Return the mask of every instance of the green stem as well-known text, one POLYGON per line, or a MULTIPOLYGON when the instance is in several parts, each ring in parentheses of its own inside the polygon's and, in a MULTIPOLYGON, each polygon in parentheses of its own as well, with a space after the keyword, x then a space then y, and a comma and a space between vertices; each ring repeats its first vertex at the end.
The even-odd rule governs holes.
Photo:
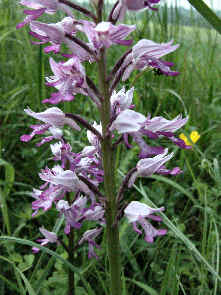
POLYGON ((114 222, 117 214, 117 204, 115 188, 115 152, 113 148, 110 134, 108 134, 108 125, 110 121, 110 102, 109 83, 107 79, 106 63, 105 50, 101 50, 101 57, 99 62, 98 60, 98 71, 100 87, 101 92, 103 96, 103 101, 101 107, 101 119, 103 139, 102 142, 102 152, 104 175, 104 185, 106 201, 106 216, 107 238, 107 248, 109 261, 110 273, 110 295, 120 295, 122 290, 121 271, 120 250, 119 237, 119 233, 118 224, 114 222))
MULTIPOLYGON (((71 228, 69 236, 69 255, 68 259, 71 264, 73 265, 74 263, 74 230, 75 229, 71 228)), ((74 295, 75 293, 75 281, 74 272, 70 269, 69 268, 68 275, 68 291, 67 295, 74 295)))
POLYGON ((41 44, 39 47, 39 57, 38 61, 39 59, 38 68, 38 97, 39 101, 38 99, 39 108, 41 106, 42 94, 42 86, 44 82, 43 81, 43 77, 44 77, 43 73, 43 69, 42 67, 43 63, 42 46, 41 44))
POLYGON ((189 3, 205 18, 214 28, 216 30, 221 34, 221 20, 209 7, 206 3, 201 0, 188 0, 189 3))

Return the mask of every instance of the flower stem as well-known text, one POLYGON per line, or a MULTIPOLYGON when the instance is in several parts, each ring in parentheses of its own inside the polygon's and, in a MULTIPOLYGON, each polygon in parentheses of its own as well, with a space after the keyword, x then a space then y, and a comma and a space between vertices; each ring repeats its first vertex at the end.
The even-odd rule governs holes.
MULTIPOLYGON (((74 263, 74 230, 75 229, 71 228, 69 236, 69 249, 68 253, 69 255, 68 259, 71 264, 73 265, 74 263)), ((69 269, 68 274, 68 291, 67 295, 74 295, 75 293, 75 279, 73 270, 69 269)))
POLYGON ((120 295, 122 290, 121 273, 120 251, 118 223, 114 223, 117 212, 117 204, 115 188, 115 151, 112 146, 111 137, 108 131, 108 127, 110 120, 110 102, 109 83, 107 80, 107 76, 105 54, 104 48, 101 52, 101 57, 98 63, 98 70, 99 78, 100 90, 103 96, 103 102, 101 106, 101 117, 103 140, 101 144, 102 146, 102 152, 104 175, 104 185, 106 201, 106 216, 107 238, 107 246, 109 262, 110 272, 110 295, 120 295))

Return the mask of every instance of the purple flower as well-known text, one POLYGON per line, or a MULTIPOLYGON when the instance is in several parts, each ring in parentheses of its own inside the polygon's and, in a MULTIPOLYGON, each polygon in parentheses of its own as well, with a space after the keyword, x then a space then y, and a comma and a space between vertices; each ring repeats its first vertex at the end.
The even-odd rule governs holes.
POLYGON ((104 222, 104 208, 101 206, 97 204, 98 205, 95 205, 90 208, 85 212, 84 216, 86 220, 97 221, 98 221, 103 224, 104 222))
POLYGON ((85 193, 85 194, 89 194, 91 192, 90 191, 86 184, 83 183, 72 170, 65 170, 60 166, 58 165, 51 169, 47 168, 47 169, 41 171, 39 175, 42 180, 52 184, 57 185, 62 188, 63 188, 68 191, 72 191, 76 192, 81 191, 85 193))
POLYGON ((163 165, 173 157, 173 153, 169 154, 166 153, 168 153, 168 149, 165 149, 164 153, 163 153, 151 158, 147 158, 139 160, 136 166, 137 170, 131 177, 128 184, 128 187, 131 187, 134 183, 137 177, 139 176, 143 177, 147 177, 150 176, 156 172, 158 172, 163 165))
MULTIPOLYGON (((97 150, 101 149, 99 148, 100 146, 100 142, 97 136, 89 130, 87 130, 87 137, 89 142, 92 146, 96 147, 97 150)), ((102 127, 101 123, 99 124, 98 125, 95 121, 92 126, 101 134, 102 134, 102 127)))
POLYGON ((152 9, 155 10, 151 5, 154 4, 156 4, 160 2, 160 0, 123 0, 119 1, 121 2, 126 6, 128 10, 139 10, 143 9, 147 7, 152 9))
POLYGON ((96 25, 91 22, 85 21, 84 20, 82 28, 81 26, 77 27, 84 32, 87 36, 90 43, 91 48, 92 46, 95 51, 95 52, 103 47, 109 48, 112 44, 117 44, 122 45, 129 46, 132 44, 133 40, 125 40, 125 39, 131 32, 135 30, 136 26, 132 25, 131 26, 127 25, 121 24, 117 26, 114 25, 109 22, 103 22, 99 23, 96 25))
POLYGON ((71 11, 68 6, 65 5, 61 3, 60 4, 58 0, 21 0, 20 3, 21 4, 30 8, 34 10, 24 10, 24 13, 27 15, 24 21, 18 24, 16 27, 18 29, 31 22, 39 17, 44 13, 50 14, 54 14, 58 9, 62 10, 68 14, 71 15, 71 11))
POLYGON ((133 87, 126 92, 125 91, 125 87, 124 87, 118 92, 117 92, 114 90, 110 98, 111 102, 112 113, 114 114, 118 114, 123 111, 131 107, 132 102, 133 98, 134 87, 133 87))
POLYGON ((28 115, 45 123, 46 124, 40 125, 32 125, 29 127, 33 129, 33 132, 29 135, 22 135, 20 139, 25 142, 29 141, 37 134, 42 134, 46 132, 48 129, 52 134, 52 136, 45 138, 39 145, 43 144, 44 142, 48 142, 54 139, 61 139, 62 135, 62 130, 59 128, 61 128, 66 124, 79 131, 80 127, 76 124, 74 120, 65 117, 65 113, 58 108, 57 107, 53 107, 39 113, 34 112, 30 109, 29 108, 24 110, 28 115))
POLYGON ((96 228, 94 229, 88 230, 84 233, 82 238, 80 239, 79 244, 80 245, 84 242, 88 242, 89 249, 88 252, 88 257, 89 259, 93 257, 96 257, 94 258, 98 259, 98 257, 95 252, 94 247, 99 248, 101 247, 97 244, 96 245, 95 238, 101 233, 102 229, 103 228, 96 228))
POLYGON ((77 229, 79 229, 81 226, 84 220, 95 221, 99 222, 99 224, 104 224, 104 211, 103 207, 98 204, 91 205, 88 209, 87 206, 87 197, 84 197, 80 196, 74 201, 72 205, 69 205, 67 201, 62 200, 58 201, 57 205, 56 207, 58 211, 64 214, 66 222, 65 231, 66 235, 70 233, 70 228, 73 227, 77 229))
POLYGON ((135 133, 130 133, 133 139, 139 147, 140 149, 139 158, 146 158, 155 155, 161 154, 164 152, 164 148, 161 146, 151 146, 147 144, 143 138, 143 134, 142 134, 139 132, 133 132, 135 133))
POLYGON ((56 207, 59 212, 63 213, 65 217, 66 225, 64 231, 67 234, 71 233, 70 232, 71 227, 78 229, 80 228, 84 219, 84 213, 87 208, 86 209, 87 201, 87 197, 84 197, 80 196, 75 200, 71 206, 69 205, 67 201, 61 200, 58 202, 56 207))
POLYGON ((137 201, 133 201, 125 208, 124 212, 129 222, 133 224, 133 228, 138 234, 142 234, 142 231, 137 228, 137 224, 138 224, 143 228, 145 235, 145 241, 149 243, 153 243, 154 239, 154 237, 164 235, 168 232, 167 231, 166 229, 162 229, 158 230, 153 227, 146 219, 150 219, 156 221, 162 221, 161 217, 153 215, 154 213, 164 211, 164 207, 159 208, 155 209, 148 206, 147 205, 137 201))
POLYGON ((66 166, 68 161, 69 162, 70 168, 70 170, 74 169, 75 163, 76 162, 75 158, 75 154, 71 151, 72 149, 69 143, 65 143, 61 141, 50 145, 51 150, 54 156, 54 161, 61 161, 61 167, 64 169, 66 166))
POLYGON ((148 8, 152 10, 157 10, 157 8, 154 8, 152 5, 160 2, 160 0, 120 0, 113 12, 112 18, 115 20, 119 20, 119 21, 123 20, 124 17, 127 10, 134 11, 138 11, 143 9, 148 8))
POLYGON ((73 100, 76 93, 80 93, 86 95, 87 95, 86 89, 87 85, 85 79, 85 71, 83 67, 80 62, 79 58, 76 56, 64 63, 62 62, 57 63, 50 57, 50 65, 54 74, 55 75, 47 78, 47 86, 53 86, 59 90, 58 94, 53 92, 51 98, 43 100, 43 103, 49 103, 56 104, 63 101, 69 101, 73 100))
POLYGON ((122 111, 113 122, 109 129, 111 131, 115 130, 116 129, 120 134, 124 133, 137 132, 142 126, 146 119, 146 117, 140 113, 136 112, 132 110, 127 109, 123 111, 122 111))
POLYGON ((167 43, 156 43, 150 40, 142 39, 132 48, 132 52, 127 56, 121 68, 124 68, 124 73, 122 79, 124 81, 128 79, 132 71, 135 69, 143 71, 148 67, 157 69, 164 74, 173 76, 178 74, 178 72, 174 72, 169 69, 174 64, 161 60, 160 58, 165 55, 174 51, 180 46, 178 45, 172 45, 173 40, 167 43))
POLYGON ((185 125, 188 119, 188 117, 186 118, 182 118, 182 115, 178 115, 178 116, 171 120, 168 120, 163 117, 159 116, 160 117, 153 117, 151 120, 149 115, 144 125, 144 130, 147 130, 153 133, 159 134, 164 132, 167 133, 173 133, 185 125))
MULTIPOLYGON (((30 34, 34 37, 40 40, 40 42, 32 42, 35 44, 44 44, 50 42, 52 45, 45 48, 44 51, 47 53, 51 51, 55 52, 53 53, 58 53, 60 50, 60 46, 62 42, 66 43, 67 46, 72 50, 73 50, 73 42, 67 38, 66 39, 65 34, 74 35, 76 32, 76 27, 74 18, 70 17, 65 17, 62 21, 55 23, 48 24, 41 22, 37 21, 33 21, 30 23, 30 27, 31 31, 30 34)), ((83 50, 82 48, 81 51, 83 50)))
POLYGON ((63 189, 53 185, 50 185, 49 188, 44 191, 34 189, 32 195, 33 198, 35 198, 35 201, 32 202, 32 209, 36 211, 31 215, 34 216, 39 212, 37 211, 41 208, 45 211, 49 210, 54 202, 59 200, 59 199, 63 198, 64 194, 64 190, 63 189))
POLYGON ((146 135, 150 138, 155 139, 161 136, 167 137, 168 138, 175 144, 182 148, 187 149, 192 147, 188 146, 187 146, 183 140, 175 137, 174 132, 175 132, 186 124, 188 117, 182 119, 182 115, 178 115, 178 116, 171 120, 168 120, 162 117, 155 117, 151 119, 149 115, 146 121, 143 125, 143 128, 141 128, 140 133, 146 135))
MULTIPOLYGON (((58 241, 58 239, 56 233, 48 231, 43 227, 42 227, 39 229, 41 233, 45 238, 43 239, 38 239, 37 242, 39 242, 41 246, 44 246, 48 244, 49 243, 57 243, 58 241)), ((40 252, 39 251, 40 249, 36 247, 33 247, 32 249, 34 253, 40 252)))

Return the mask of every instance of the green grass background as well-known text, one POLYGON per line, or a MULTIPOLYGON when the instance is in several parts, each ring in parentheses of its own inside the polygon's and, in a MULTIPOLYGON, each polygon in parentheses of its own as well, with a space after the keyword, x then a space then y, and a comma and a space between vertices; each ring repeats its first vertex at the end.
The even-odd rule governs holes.
MULTIPOLYGON (((138 29, 132 34, 135 42, 142 38, 151 39, 157 42, 165 42, 171 39, 181 47, 165 59, 175 63, 175 69, 182 73, 177 77, 157 76, 150 72, 146 72, 137 80, 135 72, 126 83, 127 87, 135 86, 134 102, 137 110, 145 114, 161 115, 171 119, 180 113, 189 115, 189 122, 182 131, 188 136, 192 130, 196 130, 202 135, 192 150, 182 151, 172 145, 168 148, 176 154, 170 165, 179 165, 183 170, 183 174, 173 177, 154 176, 149 179, 138 180, 135 187, 124 196, 129 200, 140 200, 150 205, 165 206, 166 210, 163 216, 168 232, 165 237, 161 237, 152 245, 146 243, 136 235, 126 221, 122 221, 120 232, 122 251, 124 294, 179 295, 221 295, 220 259, 221 185, 220 165, 221 155, 221 87, 220 83, 221 65, 221 37, 212 29, 204 25, 193 10, 188 11, 188 25, 183 26, 181 12, 178 8, 172 9, 166 5, 160 8, 160 13, 147 11, 139 14, 128 14, 126 23, 136 23, 138 29)), ((41 100, 49 96, 52 91, 44 86, 44 77, 51 74, 48 63, 48 56, 42 53, 42 48, 31 44, 27 27, 17 31, 14 26, 23 19, 22 9, 13 1, 4 0, 0 2, 0 201, 1 208, 0 215, 0 294, 60 294, 66 294, 67 279, 66 270, 71 267, 65 260, 66 255, 61 247, 51 246, 52 253, 43 247, 41 254, 33 255, 30 247, 39 235, 38 228, 43 224, 48 229, 58 231, 63 225, 63 220, 57 219, 56 210, 51 210, 32 219, 30 190, 40 184, 38 173, 41 168, 52 165, 50 150, 47 144, 39 148, 35 147, 36 139, 29 143, 20 143, 19 136, 30 131, 28 127, 33 121, 24 114, 23 109, 28 106, 37 111, 44 110, 41 100)), ((87 259, 87 247, 83 247, 75 254, 76 294, 108 294, 108 285, 107 260, 104 241, 100 241, 102 245, 99 261, 87 259)), ((97 111, 86 97, 77 96, 74 102, 58 105, 66 111, 80 113, 91 122, 98 117, 97 111)), ((136 164, 138 151, 135 146, 130 152, 122 148, 118 150, 118 184, 125 172, 136 164)), ((72 134, 67 130, 65 135, 71 142, 74 151, 78 151, 87 143, 85 132, 72 134)), ((122 54, 123 48, 111 48, 108 60, 110 65, 122 54)), ((86 70, 96 82, 96 69, 89 64, 86 70)), ((87 228, 85 226, 79 235, 87 228)))

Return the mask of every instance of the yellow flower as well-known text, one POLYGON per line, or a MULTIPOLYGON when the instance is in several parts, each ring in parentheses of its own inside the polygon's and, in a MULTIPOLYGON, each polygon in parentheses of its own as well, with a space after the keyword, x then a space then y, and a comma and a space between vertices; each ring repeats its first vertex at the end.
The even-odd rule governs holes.
POLYGON ((191 143, 189 140, 182 132, 179 136, 180 140, 181 139, 186 143, 184 144, 191 146, 196 143, 199 139, 200 138, 200 134, 196 131, 192 131, 190 134, 190 136, 189 136, 191 140, 191 143))

